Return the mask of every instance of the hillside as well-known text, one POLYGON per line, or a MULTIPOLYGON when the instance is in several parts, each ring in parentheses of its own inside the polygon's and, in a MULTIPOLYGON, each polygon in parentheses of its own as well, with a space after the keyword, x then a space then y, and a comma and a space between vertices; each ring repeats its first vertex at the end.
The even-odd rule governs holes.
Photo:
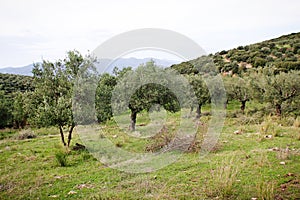
POLYGON ((0 72, 0 89, 1 91, 5 91, 6 94, 8 94, 19 91, 23 92, 31 90, 33 90, 32 77, 28 76, 19 75, 9 74, 1 74, 0 72))
POLYGON ((286 35, 273 39, 257 43, 244 46, 240 46, 236 48, 229 50, 225 50, 212 54, 207 57, 200 57, 194 60, 188 62, 184 62, 177 65, 170 66, 174 69, 179 70, 180 73, 194 73, 198 69, 193 68, 193 64, 197 68, 201 68, 200 71, 208 71, 215 68, 210 64, 214 63, 218 71, 224 73, 235 74, 239 74, 252 68, 267 67, 273 67, 281 71, 300 70, 300 32, 286 35), (213 60, 213 62, 209 62, 213 60))

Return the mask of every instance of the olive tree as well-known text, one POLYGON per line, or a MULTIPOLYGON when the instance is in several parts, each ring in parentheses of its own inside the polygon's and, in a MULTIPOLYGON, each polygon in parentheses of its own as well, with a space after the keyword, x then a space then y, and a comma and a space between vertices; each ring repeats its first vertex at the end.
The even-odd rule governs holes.
POLYGON ((239 77, 235 76, 237 77, 229 77, 224 79, 224 82, 227 94, 228 99, 232 100, 236 100, 240 102, 241 104, 240 110, 241 108, 242 113, 244 113, 246 106, 246 102, 251 100, 251 90, 247 80, 244 78, 239 77))
POLYGON ((85 58, 77 51, 69 51, 65 59, 54 62, 50 62, 45 60, 40 64, 35 64, 33 71, 35 87, 35 96, 40 99, 35 103, 38 103, 34 115, 37 126, 58 126, 61 136, 62 143, 66 146, 70 146, 70 144, 75 123, 72 111, 73 90, 75 81, 81 69, 85 68, 87 63, 91 64, 90 60, 89 62, 90 57, 85 58), (65 141, 64 132, 67 128, 68 136, 67 142, 65 141))
MULTIPOLYGON (((192 74, 188 76, 188 78, 189 82, 192 87, 197 98, 197 100, 196 105, 197 103, 196 112, 196 117, 198 120, 201 116, 201 110, 202 106, 210 100, 210 94, 207 86, 203 78, 200 74, 196 74, 194 75, 192 74)), ((193 109, 194 108, 191 108, 191 112, 193 109)))
POLYGON ((255 91, 255 97, 274 106, 277 115, 280 116, 282 115, 282 104, 292 104, 300 98, 300 71, 291 71, 287 73, 283 72, 275 73, 275 71, 271 69, 266 69, 256 73, 251 76, 251 84, 255 91))
POLYGON ((170 78, 170 80, 165 79, 164 75, 167 74, 165 70, 156 66, 152 60, 144 65, 140 65, 136 70, 130 70, 125 74, 121 73, 123 78, 118 78, 118 83, 113 93, 115 110, 119 113, 125 112, 129 109, 131 113, 130 116, 130 125, 129 129, 132 131, 135 131, 135 126, 136 122, 137 114, 144 110, 149 111, 152 106, 158 104, 164 107, 167 111, 174 112, 179 111, 180 108, 179 103, 175 95, 166 85, 176 86, 175 79, 170 78))

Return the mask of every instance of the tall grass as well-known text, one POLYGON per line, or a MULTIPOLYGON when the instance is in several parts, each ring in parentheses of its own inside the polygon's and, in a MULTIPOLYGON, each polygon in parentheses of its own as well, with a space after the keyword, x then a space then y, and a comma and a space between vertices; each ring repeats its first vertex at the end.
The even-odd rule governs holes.
POLYGON ((219 163, 218 164, 215 170, 212 170, 211 175, 211 179, 214 183, 211 183, 212 189, 211 187, 209 192, 208 190, 208 196, 211 197, 216 197, 224 199, 225 198, 234 198, 235 194, 235 187, 234 187, 237 181, 237 178, 239 171, 238 169, 242 167, 238 165, 238 162, 235 162, 235 157, 230 157, 224 159, 224 160, 219 163))

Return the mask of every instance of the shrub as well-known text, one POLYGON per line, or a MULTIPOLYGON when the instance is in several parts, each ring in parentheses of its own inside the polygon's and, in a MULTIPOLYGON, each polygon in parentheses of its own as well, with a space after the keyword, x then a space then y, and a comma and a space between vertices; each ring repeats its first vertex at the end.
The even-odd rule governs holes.
POLYGON ((275 52, 274 55, 275 56, 278 58, 281 58, 282 57, 282 53, 280 52, 275 52))
POLYGON ((255 58, 255 60, 253 66, 256 67, 260 67, 258 66, 264 67, 267 61, 264 59, 260 57, 259 57, 255 58))
POLYGON ((59 150, 61 151, 57 151, 55 154, 55 157, 58 164, 62 167, 68 166, 67 165, 67 155, 68 155, 65 151, 59 150))
POLYGON ((18 137, 17 135, 17 139, 21 140, 28 139, 36 138, 36 136, 34 132, 30 129, 24 129, 26 130, 22 130, 20 131, 18 137))
POLYGON ((261 48, 261 52, 263 52, 265 54, 270 54, 271 51, 270 48, 266 47, 262 47, 264 48, 261 48))

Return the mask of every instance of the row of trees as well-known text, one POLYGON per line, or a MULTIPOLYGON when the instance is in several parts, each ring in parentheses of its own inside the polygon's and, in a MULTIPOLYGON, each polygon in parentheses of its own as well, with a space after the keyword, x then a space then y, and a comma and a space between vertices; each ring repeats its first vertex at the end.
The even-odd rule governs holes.
MULTIPOLYGON (((77 105, 74 99, 84 99, 91 88, 83 83, 89 80, 97 81, 94 102, 84 101, 86 105, 91 105, 95 107, 98 122, 104 122, 112 118, 113 114, 112 107, 123 112, 130 110, 130 129, 134 132, 137 114, 144 110, 148 111, 156 104, 163 106, 167 111, 176 112, 189 104, 192 111, 196 105, 196 118, 200 118, 202 106, 219 98, 223 101, 222 95, 225 91, 221 84, 215 78, 215 71, 206 72, 212 67, 206 59, 194 60, 193 63, 205 63, 203 70, 193 69, 190 64, 178 65, 165 69, 157 67, 153 61, 140 66, 135 70, 129 67, 121 70, 115 68, 112 74, 105 73, 98 76, 95 66, 96 60, 89 56, 84 57, 78 51, 70 51, 65 59, 54 62, 44 61, 40 64, 35 65, 33 71, 33 83, 35 87, 33 91, 19 92, 14 93, 14 100, 8 112, 8 101, 3 91, 0 92, 0 100, 1 119, 12 118, 16 127, 22 128, 27 124, 38 127, 57 126, 60 132, 63 145, 69 146, 72 138, 72 134, 75 124, 73 106, 84 109, 84 105, 77 105), (183 101, 178 96, 183 96, 192 91, 187 88, 181 87, 180 79, 176 79, 170 70, 175 67, 185 79, 191 87, 196 98, 188 98, 183 101), (169 78, 162 74, 169 74, 174 78, 169 78), (130 96, 127 101, 123 101, 126 96, 130 96), (63 133, 67 133, 67 142, 63 133), (138 82, 144 83, 137 87, 138 82), (75 85, 82 85, 79 89, 75 85), (179 94, 175 95, 174 90, 179 94), (83 79, 78 78, 82 75, 83 79), (121 101, 112 101, 117 99, 121 101)), ((279 72, 271 68, 261 69, 249 71, 241 76, 223 77, 223 81, 227 94, 228 100, 235 100, 241 102, 241 111, 245 112, 246 102, 254 99, 264 103, 270 103, 274 108, 276 114, 280 116, 284 113, 299 111, 300 95, 300 71, 279 72), (289 105, 288 109, 284 105, 289 105)), ((85 121, 89 118, 90 110, 80 113, 85 121)), ((2 119, 2 127, 6 126, 6 122, 2 119)))
POLYGON ((277 115, 280 116, 283 114, 283 106, 286 106, 285 113, 296 112, 300 110, 299 102, 300 98, 300 71, 278 72, 270 67, 266 69, 260 69, 250 72, 246 74, 242 77, 234 76, 236 77, 225 77, 224 82, 227 92, 228 100, 238 100, 241 104, 241 111, 244 113, 246 106, 246 102, 252 100, 256 100, 261 103, 269 103, 274 109, 277 115))

